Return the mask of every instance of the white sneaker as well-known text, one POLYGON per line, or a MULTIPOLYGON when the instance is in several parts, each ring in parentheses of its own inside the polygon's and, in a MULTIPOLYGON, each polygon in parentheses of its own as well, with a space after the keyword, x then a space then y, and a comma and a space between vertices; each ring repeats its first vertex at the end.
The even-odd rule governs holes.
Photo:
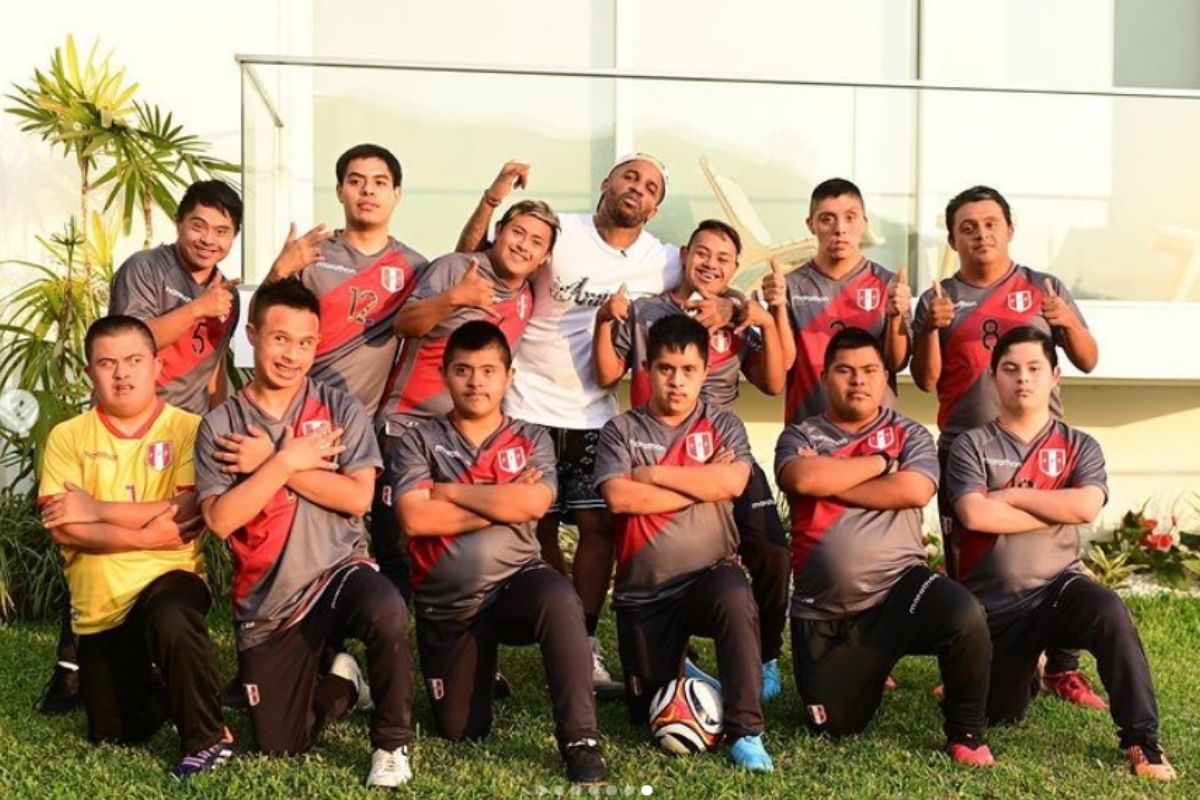
POLYGON ((354 710, 370 711, 374 708, 369 686, 356 660, 347 652, 341 652, 335 656, 330 667, 329 673, 345 679, 354 684, 358 695, 354 710))
POLYGON ((624 687, 621 683, 614 681, 604 662, 604 655, 602 647, 597 637, 588 636, 592 659, 592 678, 594 690, 598 697, 605 699, 618 699, 624 695, 624 687))
POLYGON ((411 780, 413 775, 410 763, 409 750, 407 744, 392 751, 381 749, 374 750, 372 754, 371 766, 366 784, 369 787, 395 788, 411 780))

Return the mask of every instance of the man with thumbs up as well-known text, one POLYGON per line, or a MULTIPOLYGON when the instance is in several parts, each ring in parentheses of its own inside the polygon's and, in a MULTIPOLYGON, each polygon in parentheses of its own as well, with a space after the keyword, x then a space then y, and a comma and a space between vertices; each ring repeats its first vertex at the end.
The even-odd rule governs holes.
MULTIPOLYGON (((960 269, 953 277, 936 281, 921 297, 915 314, 912 374, 916 385, 924 391, 936 390, 938 398, 939 458, 945 472, 950 448, 961 433, 992 422, 1001 412, 1000 398, 988 372, 991 352, 1003 335, 1016 327, 1029 326, 1050 336, 1079 370, 1090 373, 1098 359, 1097 345, 1068 289, 1058 278, 1013 262, 1008 252, 1013 233, 1011 210, 1005 197, 989 186, 975 186, 956 195, 948 204, 945 212, 949 243, 958 253, 960 269)), ((1044 680, 1050 690, 1072 703, 1097 708, 1106 707, 1078 669, 1078 657, 1069 651, 1049 650, 1044 680)), ((949 572, 957 572, 956 520, 943 483, 938 497, 949 572)), ((1057 383, 1049 394, 1052 416, 1061 419, 1063 410, 1057 383)))
POLYGON ((774 290, 782 283, 786 288, 797 355, 788 376, 785 404, 785 423, 796 423, 824 411, 828 403, 821 377, 826 346, 838 331, 849 326, 867 330, 881 342, 889 377, 883 405, 891 407, 895 402, 895 374, 905 367, 910 353, 909 324, 911 293, 903 270, 895 274, 861 254, 861 240, 868 224, 862 193, 854 183, 837 177, 821 182, 811 193, 809 217, 805 221, 819 243, 816 256, 784 279, 777 269, 764 278, 763 288, 774 290))
POLYGON ((158 354, 164 361, 158 381, 159 393, 166 402, 200 415, 224 401, 226 390, 223 364, 239 315, 238 279, 228 281, 218 267, 230 250, 242 223, 242 203, 235 190, 220 180, 209 180, 192 183, 182 198, 176 215, 177 237, 175 243, 136 253, 124 262, 113 276, 109 313, 133 316, 144 321, 153 333, 158 354))
POLYGON ((372 516, 372 545, 382 570, 407 598, 411 596, 404 535, 397 524, 391 489, 396 480, 389 470, 402 434, 423 421, 448 414, 453 405, 441 373, 444 352, 451 334, 468 321, 484 319, 498 326, 511 348, 515 349, 533 313, 533 295, 528 278, 550 258, 560 227, 558 217, 546 202, 525 199, 509 207, 497 225, 493 243, 484 253, 451 253, 434 260, 422 274, 411 296, 398 312, 393 323, 394 332, 405 340, 384 392, 384 397, 374 421, 386 467, 377 487, 372 516))

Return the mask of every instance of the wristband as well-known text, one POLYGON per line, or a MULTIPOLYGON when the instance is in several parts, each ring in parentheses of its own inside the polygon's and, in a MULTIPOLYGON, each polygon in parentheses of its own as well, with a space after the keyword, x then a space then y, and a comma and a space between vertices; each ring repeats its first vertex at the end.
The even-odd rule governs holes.
POLYGON ((883 452, 876 453, 883 457, 885 461, 884 468, 878 477, 884 477, 890 472, 896 460, 888 454, 883 452))
POLYGON ((501 200, 493 197, 486 189, 482 194, 482 198, 485 203, 492 208, 496 208, 501 204, 501 200))

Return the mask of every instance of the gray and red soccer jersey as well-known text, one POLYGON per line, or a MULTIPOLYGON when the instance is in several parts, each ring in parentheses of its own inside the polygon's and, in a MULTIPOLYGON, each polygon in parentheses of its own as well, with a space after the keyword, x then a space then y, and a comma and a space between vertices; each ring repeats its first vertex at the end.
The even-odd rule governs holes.
MULTIPOLYGON (((799 619, 832 619, 862 612, 880 604, 907 569, 926 560, 922 536, 923 509, 875 510, 848 505, 833 499, 790 494, 794 592, 790 615, 799 619)), ((848 433, 823 414, 786 426, 777 443, 775 459, 776 477, 807 448, 819 455, 846 458, 883 453, 895 459, 899 470, 910 470, 927 476, 936 487, 940 473, 933 438, 922 425, 886 407, 875 422, 856 433, 848 433)))
MULTIPOLYGON (((367 545, 362 518, 329 510, 283 487, 253 519, 229 538, 235 564, 232 591, 234 613, 238 628, 238 647, 241 651, 264 641, 278 628, 298 623, 319 595, 338 566, 367 559, 367 545)), ((198 432, 195 460, 198 499, 220 495, 249 476, 225 474, 213 456, 219 449, 216 438, 234 433, 248 434, 251 425, 265 431, 277 445, 283 440, 285 426, 298 436, 326 429, 343 428, 340 444, 347 449, 336 457, 341 474, 349 474, 368 468, 380 470, 382 462, 368 415, 356 399, 342 391, 309 379, 297 394, 283 419, 277 419, 257 407, 243 389, 205 417, 198 432)))
MULTIPOLYGON (((614 590, 614 609, 655 602, 683 592, 710 566, 733 557, 739 544, 732 501, 720 502, 698 502, 677 511, 659 514, 625 514, 614 517, 617 563, 614 590)), ((701 401, 693 413, 676 427, 668 427, 652 415, 647 407, 632 409, 609 421, 600 432, 593 482, 597 488, 610 478, 629 477, 634 468, 647 465, 704 466, 718 449, 725 448, 735 453, 736 461, 753 467, 753 461, 745 428, 737 417, 701 401)))
MULTIPOLYGON (((151 250, 138 252, 125 261, 113 276, 110 292, 109 313, 128 315, 144 320, 162 316, 200 297, 213 283, 225 279, 219 269, 214 269, 207 284, 198 284, 180 259, 174 244, 163 244, 151 250)), ((233 290, 233 303, 230 315, 225 318, 208 317, 197 321, 190 330, 169 346, 159 351, 163 366, 158 382, 158 394, 171 404, 202 415, 209 410, 208 381, 228 349, 239 317, 240 303, 237 291, 233 290)))
MULTIPOLYGON (((1053 331, 1042 316, 1043 284, 1049 278, 1057 293, 1085 326, 1082 315, 1068 289, 1056 277, 1015 264, 1004 277, 989 287, 981 288, 967 284, 958 274, 941 282, 944 295, 953 302, 956 314, 952 323, 939 331, 942 367, 937 386, 938 406, 939 448, 948 451, 955 437, 968 430, 992 421, 1000 412, 999 398, 989 374, 991 351, 999 338, 1013 328, 1028 325, 1052 336, 1053 331)), ((914 318, 914 331, 922 332, 933 297, 933 288, 922 293, 914 318)), ((1063 416, 1059 390, 1055 388, 1051 396, 1051 411, 1058 417, 1063 416)))
MULTIPOLYGON (((412 564, 412 582, 418 615, 430 619, 469 619, 493 601, 505 582, 527 565, 539 559, 541 550, 536 533, 537 521, 518 524, 494 524, 474 532, 449 536, 408 537, 408 546, 412 564)), ((394 477, 393 496, 431 487, 434 483, 486 484, 495 485, 511 483, 524 472, 532 468, 542 472, 542 481, 556 493, 555 458, 551 440, 542 427, 506 417, 497 431, 478 447, 462 435, 446 415, 419 423, 402 435, 388 469, 394 477)))
POLYGON ((331 239, 322 243, 322 260, 302 271, 299 280, 320 299, 321 335, 310 377, 347 392, 359 400, 370 414, 374 414, 380 403, 387 377, 395 359, 398 341, 392 330, 393 316, 413 290, 426 264, 425 257, 393 238, 382 251, 373 255, 363 254, 347 243, 340 229, 331 239))
MULTIPOLYGON (((788 374, 785 404, 785 422, 799 422, 826 411, 828 402, 821 378, 826 346, 839 329, 855 326, 869 332, 882 342, 887 324, 886 310, 888 285, 895 277, 894 273, 867 258, 860 266, 839 280, 830 279, 810 261, 786 276, 790 319, 795 339, 796 359, 788 374)), ((894 406, 894 386, 889 386, 885 406, 894 406)))
MULTIPOLYGON (((626 322, 613 325, 612 336, 615 353, 625 361, 627 369, 632 371, 630 397, 632 407, 644 406, 650 401, 650 387, 646 361, 648 332, 653 324, 666 317, 687 313, 668 291, 656 296, 635 300, 631 305, 626 322)), ((738 396, 739 372, 746 371, 762 354, 762 337, 756 329, 750 327, 742 334, 734 334, 734 326, 726 326, 710 333, 707 373, 701 396, 704 401, 717 409, 731 411, 738 396)))
POLYGON ((459 308, 440 321, 422 338, 404 340, 375 419, 376 429, 385 429, 389 435, 398 436, 405 427, 420 421, 449 413, 453 405, 441 377, 442 358, 449 335, 466 322, 482 318, 500 327, 514 352, 532 314, 533 296, 529 283, 525 282, 516 290, 509 289, 496 275, 487 254, 482 252, 473 254, 452 253, 436 259, 425 268, 410 299, 423 300, 441 294, 459 283, 473 257, 478 263, 480 273, 495 285, 495 305, 487 311, 472 307, 459 308))
MULTIPOLYGON (((1097 486, 1107 495, 1107 479, 1103 454, 1097 442, 1091 437, 1055 418, 1029 443, 1023 442, 995 421, 961 434, 951 448, 945 479, 951 504, 974 491, 984 493, 1009 488, 1048 490, 1097 486)), ((957 578, 978 597, 990 614, 1017 611, 1039 602, 1039 592, 1065 570, 1080 570, 1080 525, 1058 524, 1026 533, 999 535, 970 531, 955 522, 958 557, 957 578)))

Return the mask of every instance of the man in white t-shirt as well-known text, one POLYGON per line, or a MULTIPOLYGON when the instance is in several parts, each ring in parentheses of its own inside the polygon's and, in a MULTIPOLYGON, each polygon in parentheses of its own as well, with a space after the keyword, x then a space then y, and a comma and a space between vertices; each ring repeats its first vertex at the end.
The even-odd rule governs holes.
MULTIPOLYGON (((614 392, 596 385, 592 364, 592 339, 597 309, 623 287, 630 299, 653 296, 677 284, 681 276, 678 247, 663 244, 644 227, 656 214, 666 192, 667 170, 658 159, 642 152, 619 157, 600 187, 601 195, 594 214, 560 214, 562 228, 550 264, 535 274, 533 314, 515 356, 515 378, 506 398, 506 411, 514 417, 546 427, 555 443, 559 486, 559 498, 539 526, 543 558, 561 571, 566 571, 558 540, 558 527, 566 512, 579 529, 580 540, 572 566, 573 581, 583 603, 593 654, 593 679, 598 693, 611 696, 621 693, 622 685, 611 680, 594 635, 613 572, 614 550, 611 518, 591 482, 599 430, 619 412, 614 392)), ((456 249, 461 252, 477 251, 483 242, 493 213, 512 189, 525 187, 529 165, 509 161, 483 195, 461 235, 456 249)), ((703 323, 728 322, 732 309, 728 301, 695 302, 696 318, 703 323)))

